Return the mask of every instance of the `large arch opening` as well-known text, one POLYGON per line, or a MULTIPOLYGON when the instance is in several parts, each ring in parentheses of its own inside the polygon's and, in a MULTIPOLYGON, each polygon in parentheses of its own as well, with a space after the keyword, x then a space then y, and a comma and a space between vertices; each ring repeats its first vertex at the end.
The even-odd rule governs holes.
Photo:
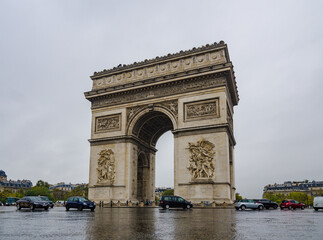
POLYGON ((157 140, 166 132, 174 129, 173 124, 171 120, 165 113, 157 111, 149 111, 139 118, 136 122, 131 133, 140 139, 142 141, 148 144, 151 146, 155 147, 156 145, 157 140))
MULTIPOLYGON (((132 129, 132 133, 139 141, 138 147, 137 164, 136 175, 137 173, 137 191, 136 196, 137 200, 141 201, 154 200, 155 193, 156 169, 155 165, 156 153, 155 149, 158 139, 165 133, 170 131, 174 129, 173 123, 169 116, 162 112, 158 111, 148 111, 139 117, 134 124, 132 129)), ((168 169, 174 174, 172 168, 168 169)))

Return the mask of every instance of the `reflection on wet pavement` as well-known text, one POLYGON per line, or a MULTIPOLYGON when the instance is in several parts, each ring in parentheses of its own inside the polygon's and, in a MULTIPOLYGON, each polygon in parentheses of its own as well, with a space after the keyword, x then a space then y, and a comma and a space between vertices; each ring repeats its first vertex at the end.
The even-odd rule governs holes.
POLYGON ((285 210, 243 211, 238 211, 231 209, 220 209, 164 210, 156 208, 98 208, 95 212, 85 211, 70 211, 66 212, 64 208, 57 207, 48 211, 32 211, 28 210, 18 211, 13 207, 0 207, 0 239, 80 239, 91 239, 95 240, 110 239, 225 239, 322 239, 323 233, 322 227, 323 217, 323 211, 315 212, 310 209, 294 211, 285 210))

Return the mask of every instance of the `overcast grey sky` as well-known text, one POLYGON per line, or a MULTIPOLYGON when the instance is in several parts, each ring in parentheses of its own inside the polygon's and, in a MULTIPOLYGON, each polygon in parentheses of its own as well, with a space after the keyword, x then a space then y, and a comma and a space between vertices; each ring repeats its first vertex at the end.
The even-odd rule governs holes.
MULTIPOLYGON (((121 63, 126 64, 197 47, 222 40, 228 44, 230 56, 234 66, 240 99, 239 105, 235 107, 234 119, 236 140, 235 155, 236 186, 239 193, 245 197, 260 197, 266 184, 291 180, 323 180, 322 138, 323 130, 323 24, 323 1, 258 1, 191 1, 100 1, 96 0, 86 1, 49 1, 43 0, 31 1, 0 0, 0 169, 4 170, 10 179, 31 179, 34 184, 40 179, 53 183, 62 181, 75 183, 88 182, 89 167, 90 105, 82 93, 91 89, 90 75, 95 71, 111 68, 121 63)), ((169 131, 158 142, 156 186, 173 186, 173 166, 172 135, 169 131)))

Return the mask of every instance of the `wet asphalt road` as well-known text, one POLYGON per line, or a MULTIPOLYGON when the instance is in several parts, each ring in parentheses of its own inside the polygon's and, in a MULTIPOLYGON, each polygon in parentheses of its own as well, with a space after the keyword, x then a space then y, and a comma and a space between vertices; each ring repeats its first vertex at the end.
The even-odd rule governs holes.
POLYGON ((19 211, 14 207, 0 207, 0 240, 31 239, 35 240, 68 239, 93 239, 97 240, 106 239, 219 239, 291 239, 323 239, 323 211, 316 212, 312 209, 298 210, 291 210, 237 211, 233 209, 219 209, 163 210, 156 208, 98 208, 93 212, 85 210, 81 212, 72 210, 67 212, 61 207, 56 207, 48 211, 38 210, 34 211, 26 210, 19 211))

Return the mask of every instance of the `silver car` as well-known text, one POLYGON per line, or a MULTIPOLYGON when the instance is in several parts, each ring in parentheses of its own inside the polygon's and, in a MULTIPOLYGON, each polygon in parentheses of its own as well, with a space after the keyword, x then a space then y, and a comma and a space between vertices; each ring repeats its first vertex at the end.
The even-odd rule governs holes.
POLYGON ((264 205, 261 203, 257 203, 256 201, 249 199, 243 199, 239 200, 239 201, 235 203, 235 206, 236 210, 240 210, 238 209, 245 210, 246 208, 262 210, 264 209, 264 205))

